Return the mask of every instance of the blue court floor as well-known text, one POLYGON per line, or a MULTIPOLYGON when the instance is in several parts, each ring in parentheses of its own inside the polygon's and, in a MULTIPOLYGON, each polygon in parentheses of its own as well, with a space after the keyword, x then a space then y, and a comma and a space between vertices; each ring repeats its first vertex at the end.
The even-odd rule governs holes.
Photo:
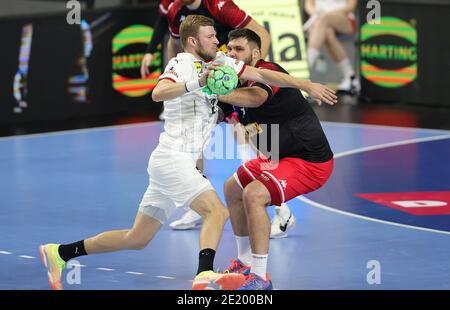
MULTIPOLYGON (((335 154, 335 169, 328 183, 316 192, 288 202, 297 217, 297 225, 286 239, 272 240, 270 245, 269 272, 275 288, 292 290, 329 289, 450 289, 450 131, 444 131, 323 122, 323 126, 335 154), (369 285, 368 278, 380 283, 369 285)), ((0 138, 0 289, 49 289, 45 270, 40 261, 38 247, 40 243, 66 243, 76 241, 107 230, 128 228, 132 225, 139 203, 148 183, 146 168, 149 155, 156 146, 162 125, 157 122, 122 126, 0 138)), ((146 249, 80 257, 78 261, 81 266, 70 269, 64 280, 65 289, 73 290, 88 289, 189 289, 197 267, 198 243, 198 230, 174 232, 166 224, 146 249)), ((238 159, 211 159, 206 162, 206 173, 223 200, 222 182, 240 165, 238 159)), ((228 222, 216 256, 216 268, 224 268, 236 254, 235 240, 228 222)), ((182 213, 178 210, 173 219, 182 213)))

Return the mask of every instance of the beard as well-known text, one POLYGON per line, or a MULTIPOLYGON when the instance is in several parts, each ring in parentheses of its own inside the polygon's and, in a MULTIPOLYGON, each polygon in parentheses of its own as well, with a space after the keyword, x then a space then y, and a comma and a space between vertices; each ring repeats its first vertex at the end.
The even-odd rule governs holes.
POLYGON ((242 60, 245 64, 245 65, 250 66, 251 66, 251 65, 253 61, 252 55, 249 55, 248 57, 242 60))
POLYGON ((204 49, 202 45, 200 43, 197 49, 196 47, 196 52, 201 58, 207 62, 211 61, 212 60, 216 57, 216 52, 212 53, 210 53, 204 49))

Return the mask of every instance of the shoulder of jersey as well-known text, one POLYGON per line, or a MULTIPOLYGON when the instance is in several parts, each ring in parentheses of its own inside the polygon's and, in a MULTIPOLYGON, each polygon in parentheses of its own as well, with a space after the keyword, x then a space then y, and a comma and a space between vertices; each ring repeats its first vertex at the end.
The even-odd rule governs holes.
POLYGON ((217 9, 221 10, 221 9, 225 4, 228 1, 232 1, 230 0, 206 0, 205 2, 211 6, 215 6, 217 9))
POLYGON ((171 61, 179 62, 183 61, 184 62, 188 62, 194 60, 194 58, 192 54, 183 52, 182 53, 178 53, 176 57, 172 58, 171 61))
POLYGON ((204 0, 203 4, 205 5, 208 11, 214 15, 220 14, 221 11, 223 6, 227 3, 225 2, 232 1, 230 0, 204 0))
POLYGON ((171 59, 168 65, 172 67, 173 68, 178 68, 177 70, 182 70, 179 72, 190 72, 199 66, 195 63, 195 59, 192 54, 186 53, 178 53, 177 56, 171 59), (178 65, 181 65, 181 67, 178 67, 178 65))
POLYGON ((163 12, 163 13, 167 14, 167 11, 170 6, 171 6, 174 1, 172 0, 161 0, 159 6, 159 7, 163 12))
POLYGON ((167 14, 169 19, 171 18, 169 17, 174 17, 175 13, 179 11, 183 6, 180 0, 177 0, 173 1, 168 5, 167 10, 168 14, 167 14))

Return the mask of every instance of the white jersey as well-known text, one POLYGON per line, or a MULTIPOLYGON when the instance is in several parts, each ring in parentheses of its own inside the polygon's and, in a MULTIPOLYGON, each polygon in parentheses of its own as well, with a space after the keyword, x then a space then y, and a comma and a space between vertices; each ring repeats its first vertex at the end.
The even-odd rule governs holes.
POLYGON ((347 3, 347 0, 315 0, 315 8, 320 11, 322 12, 326 12, 338 10, 346 7, 347 3))
MULTIPOLYGON (((217 121, 218 101, 218 95, 206 95, 201 89, 198 89, 171 100, 164 101, 164 108, 165 120, 164 131, 160 136, 160 144, 171 149, 183 152, 195 153, 198 156, 207 145, 210 139, 212 131, 215 126, 217 121)), ((189 53, 179 53, 175 58, 171 59, 159 79, 167 79, 177 82, 187 82, 199 78, 206 68, 208 64, 189 53)), ((235 69, 239 77, 245 69, 245 64, 241 61, 225 56, 223 52, 218 52, 216 57, 213 62, 219 62, 230 66, 235 69)))

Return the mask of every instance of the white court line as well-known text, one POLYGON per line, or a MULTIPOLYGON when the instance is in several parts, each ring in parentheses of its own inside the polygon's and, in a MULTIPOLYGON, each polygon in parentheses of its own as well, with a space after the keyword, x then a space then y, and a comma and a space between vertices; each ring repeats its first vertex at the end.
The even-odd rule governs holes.
POLYGON ((417 143, 449 139, 450 135, 439 135, 441 136, 436 136, 420 138, 411 139, 393 142, 376 145, 365 147, 360 148, 352 150, 341 152, 335 155, 334 154, 334 158, 338 158, 355 154, 365 152, 393 147, 398 146, 417 143))
POLYGON ((386 130, 409 131, 422 131, 434 133, 442 133, 446 134, 450 133, 450 130, 434 129, 427 128, 405 127, 396 126, 382 125, 371 124, 351 123, 338 122, 326 121, 321 121, 322 124, 335 126, 338 127, 342 127, 355 128, 353 127, 362 128, 369 128, 386 130))
POLYGON ((164 279, 168 279, 172 280, 177 279, 175 277, 165 276, 155 276, 158 278, 164 279))
POLYGON ((27 259, 35 259, 35 257, 26 255, 21 255, 18 257, 22 258, 27 259))
MULTIPOLYGON (((0 141, 10 140, 15 139, 23 139, 40 137, 45 136, 57 136, 61 135, 82 133, 89 132, 98 132, 116 129, 123 129, 145 127, 160 125, 162 123, 159 121, 148 121, 150 122, 137 123, 133 124, 117 125, 112 125, 108 126, 79 129, 66 130, 50 132, 19 135, 10 136, 4 137, 0 137, 0 141)), ((326 125, 330 125, 340 127, 346 127, 350 128, 354 127, 361 128, 370 128, 387 130, 408 131, 420 131, 438 133, 449 133, 449 130, 429 129, 425 128, 403 127, 396 126, 378 125, 370 124, 350 123, 346 123, 326 121, 321 121, 322 124, 326 125)))
POLYGON ((17 135, 4 137, 0 137, 0 141, 16 139, 20 139, 35 138, 45 136, 57 136, 62 135, 82 133, 89 132, 99 132, 111 130, 116 129, 124 129, 135 128, 160 125, 161 121, 149 121, 151 122, 138 123, 134 124, 116 125, 80 129, 67 130, 55 131, 51 132, 37 133, 21 135, 17 135))
POLYGON ((326 210, 356 218, 374 222, 390 225, 406 228, 424 231, 443 234, 450 235, 450 232, 443 231, 425 228, 393 222, 382 220, 377 219, 364 216, 336 209, 316 202, 309 199, 301 196, 296 198, 312 206, 320 208, 326 210))
MULTIPOLYGON (((73 267, 87 267, 86 265, 80 264, 72 264, 69 260, 68 265, 68 266, 73 267)), ((95 269, 102 271, 106 271, 110 272, 112 271, 116 271, 115 269, 100 267, 95 269)), ((131 271, 127 271, 126 274, 135 275, 144 275, 144 273, 140 272, 131 271)), ((17 257, 28 259, 34 259, 37 257, 26 255, 21 255, 17 257)), ((14 253, 7 251, 0 251, 0 254, 6 255, 10 255, 14 253)), ((165 276, 157 276, 157 278, 170 279, 175 279, 177 278, 165 276)))
MULTIPOLYGON (((340 214, 345 215, 356 218, 379 223, 417 230, 450 235, 450 232, 426 228, 382 220, 364 216, 341 210, 328 206, 322 204, 305 197, 301 196, 295 198, 312 206, 340 214)), ((450 135, 445 135, 441 136, 437 136, 422 138, 406 140, 378 145, 356 149, 349 151, 339 153, 334 156, 334 158, 338 158, 355 154, 360 153, 367 152, 375 150, 388 148, 402 145, 425 142, 431 141, 440 140, 450 139, 450 135)))
POLYGON ((73 267, 88 267, 86 265, 80 264, 74 264, 69 262, 71 261, 67 262, 67 265, 73 267))

